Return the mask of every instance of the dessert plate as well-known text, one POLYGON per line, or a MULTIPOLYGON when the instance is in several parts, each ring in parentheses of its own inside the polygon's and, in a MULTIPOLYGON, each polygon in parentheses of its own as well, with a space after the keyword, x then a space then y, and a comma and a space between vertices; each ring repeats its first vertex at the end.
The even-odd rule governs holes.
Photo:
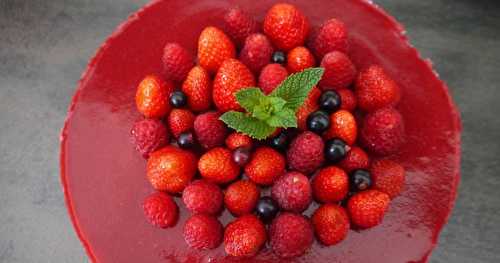
MULTIPOLYGON (((69 108, 68 116, 61 137, 61 177, 68 209, 75 228, 91 261, 100 263, 133 262, 241 262, 242 260, 226 256, 221 246, 216 250, 200 251, 189 249, 182 239, 182 227, 188 214, 180 204, 180 219, 176 227, 164 230, 153 227, 145 221, 141 205, 144 198, 153 191, 145 176, 145 161, 134 149, 129 140, 129 130, 134 120, 140 117, 135 108, 134 99, 137 84, 147 74, 160 73, 162 48, 166 42, 178 42, 195 54, 198 35, 204 27, 211 25, 220 26, 224 9, 237 5, 254 15, 261 21, 266 11, 275 1, 254 1, 250 0, 232 1, 213 0, 187 1, 172 0, 153 2, 134 14, 111 35, 88 65, 69 108)), ((446 87, 433 70, 429 61, 421 59, 417 51, 408 42, 402 26, 371 2, 359 0, 300 0, 294 2, 310 20, 313 27, 333 16, 343 20, 350 30, 351 57, 359 68, 372 63, 380 64, 401 85, 404 95, 399 107, 406 123, 407 139, 400 153, 395 158, 407 168, 407 180, 403 194, 393 201, 383 223, 375 228, 357 232, 352 229, 346 240, 336 246, 324 247, 316 241, 307 254, 291 261, 298 262, 381 262, 387 263, 426 262, 450 213, 455 200, 460 168, 460 118, 446 87)), ((266 248, 248 262, 282 262, 266 248)), ((232 218, 226 211, 220 218, 224 225, 232 218)), ((309 215, 316 207, 311 207, 305 214, 309 215)))

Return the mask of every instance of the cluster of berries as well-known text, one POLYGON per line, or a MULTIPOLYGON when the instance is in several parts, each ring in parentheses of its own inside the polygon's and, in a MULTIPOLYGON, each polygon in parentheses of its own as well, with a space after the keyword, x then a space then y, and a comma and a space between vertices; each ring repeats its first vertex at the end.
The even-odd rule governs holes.
POLYGON ((392 199, 399 195, 404 185, 405 170, 401 165, 384 157, 395 153, 403 142, 404 128, 402 116, 395 108, 400 99, 400 90, 395 81, 377 64, 358 70, 347 54, 349 48, 348 32, 344 23, 336 19, 327 20, 311 37, 308 19, 295 6, 288 4, 276 4, 267 13, 263 22, 263 33, 259 32, 258 22, 238 8, 229 10, 224 18, 225 28, 207 27, 202 31, 198 41, 197 66, 190 53, 179 44, 169 43, 165 46, 163 56, 164 75, 147 75, 138 86, 136 97, 137 109, 145 118, 136 122, 131 130, 132 138, 137 150, 147 159, 147 177, 156 192, 144 200, 144 211, 149 222, 161 228, 174 227, 178 218, 178 207, 171 195, 181 194, 183 204, 193 214, 185 223, 183 230, 185 242, 195 249, 213 249, 223 243, 226 253, 233 256, 249 257, 255 255, 268 241, 273 252, 284 258, 300 256, 311 246, 314 236, 325 245, 335 245, 346 237, 350 228, 367 229, 381 223, 392 199), (231 110, 242 111, 234 94, 243 88, 257 86, 268 95, 290 74, 319 65, 325 71, 317 87, 313 88, 305 102, 296 113, 298 129, 278 129, 267 140, 257 141, 247 135, 230 130, 219 118, 222 113, 231 110), (224 227, 216 217, 226 207, 236 218, 224 227), (320 204, 310 218, 302 214, 314 200, 320 204), (261 196, 261 189, 271 187, 270 196, 261 196))

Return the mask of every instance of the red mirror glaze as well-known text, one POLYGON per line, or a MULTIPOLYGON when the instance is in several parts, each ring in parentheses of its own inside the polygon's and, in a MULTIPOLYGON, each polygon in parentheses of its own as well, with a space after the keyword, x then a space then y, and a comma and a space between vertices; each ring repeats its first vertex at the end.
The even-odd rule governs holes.
MULTIPOLYGON (((155 1, 130 17, 104 44, 89 64, 71 104, 66 123, 62 132, 61 155, 61 176, 70 216, 91 260, 102 263, 126 262, 242 262, 225 256, 222 246, 215 250, 199 251, 189 249, 183 240, 182 228, 188 214, 177 197, 181 215, 177 227, 164 230, 153 227, 146 222, 141 206, 143 199, 153 190, 145 178, 145 161, 134 149, 129 140, 129 131, 133 121, 139 117, 134 105, 134 96, 137 84, 147 74, 160 72, 161 53, 164 43, 171 41, 179 42, 194 53, 199 33, 208 25, 221 26, 223 10, 236 4, 262 20, 266 11, 275 1, 231 1, 213 0, 191 1, 188 6, 185 1, 155 1)), ((359 232, 351 230, 347 239, 337 246, 323 247, 316 241, 308 253, 296 260, 302 262, 426 262, 449 215, 455 199, 460 169, 460 119, 444 83, 438 79, 429 62, 422 60, 416 50, 409 45, 400 24, 366 0, 324 0, 308 1, 302 0, 295 3, 306 14, 314 26, 331 17, 341 18, 350 30, 352 46, 350 54, 358 68, 374 62, 382 65, 402 88, 404 95, 399 107, 406 124, 407 142, 396 158, 407 168, 407 181, 404 192, 392 202, 383 224, 372 229, 359 232)), ((268 248, 248 262, 280 262, 268 248)), ((232 218, 227 211, 220 218, 225 225, 232 218)), ((316 207, 312 207, 305 213, 309 215, 316 207)))

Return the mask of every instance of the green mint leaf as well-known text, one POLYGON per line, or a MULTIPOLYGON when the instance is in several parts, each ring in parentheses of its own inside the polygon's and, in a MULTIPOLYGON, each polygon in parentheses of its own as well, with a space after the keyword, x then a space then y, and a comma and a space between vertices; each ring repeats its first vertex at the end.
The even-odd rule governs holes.
POLYGON ((220 119, 230 127, 234 129, 239 132, 246 134, 255 139, 261 140, 266 138, 274 132, 275 128, 270 126, 264 121, 258 119, 241 112, 230 111, 223 114, 220 119))
POLYGON ((278 97, 274 97, 270 96, 268 98, 273 107, 273 112, 278 112, 282 110, 285 106, 287 102, 283 99, 278 97))
POLYGON ((252 117, 254 117, 260 120, 264 121, 270 118, 272 113, 272 105, 268 104, 270 105, 260 105, 254 108, 254 110, 252 113, 252 117))
POLYGON ((293 127, 297 127, 297 120, 295 114, 296 113, 292 110, 287 108, 283 108, 281 111, 274 113, 276 114, 270 117, 270 118, 266 120, 266 122, 269 126, 276 127, 282 127, 286 128, 293 127))
POLYGON ((296 111, 304 102, 312 88, 319 82, 324 72, 324 68, 310 68, 298 73, 296 73, 291 75, 280 84, 270 95, 272 96, 279 97, 283 99, 287 102, 286 107, 294 111, 296 111))
POLYGON ((248 112, 253 112, 255 107, 257 107, 262 101, 267 99, 266 95, 261 91, 261 89, 253 87, 249 87, 251 88, 246 88, 239 91, 235 94, 237 100, 240 105, 241 106, 248 112))

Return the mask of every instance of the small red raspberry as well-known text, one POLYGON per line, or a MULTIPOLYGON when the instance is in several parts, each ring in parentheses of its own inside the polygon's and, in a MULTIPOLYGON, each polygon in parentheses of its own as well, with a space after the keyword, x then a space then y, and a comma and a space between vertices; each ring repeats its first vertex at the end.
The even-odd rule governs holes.
POLYGON ((265 35, 258 33, 247 36, 243 48, 240 53, 239 57, 242 63, 246 65, 252 72, 256 74, 260 72, 262 68, 270 62, 273 52, 273 48, 271 43, 265 35))
POLYGON ((348 31, 344 23, 337 19, 330 19, 325 22, 320 28, 317 33, 312 39, 311 48, 317 57, 321 59, 325 55, 330 52, 334 51, 338 51, 346 53, 348 50, 348 31))
POLYGON ((350 111, 348 112, 353 112, 355 109, 357 105, 357 100, 355 96, 354 92, 349 89, 341 88, 343 89, 340 89, 336 90, 339 95, 341 99, 341 104, 340 109, 350 111))
POLYGON ((312 200, 312 191, 310 183, 308 178, 304 175, 298 172, 289 172, 282 176, 276 181, 271 190, 273 199, 276 200, 280 207, 284 210, 300 213, 308 208, 312 200))
POLYGON ((306 174, 312 173, 323 164, 324 160, 324 142, 320 136, 312 132, 306 131, 297 136, 292 142, 287 152, 287 160, 289 165, 292 170, 296 170, 306 174))
POLYGON ((207 181, 203 180, 194 181, 184 189, 182 196, 183 201, 187 209, 194 213, 199 213, 214 214, 218 213, 221 209, 223 205, 223 194, 221 190, 217 185, 207 181))
POLYGON ((325 90, 347 88, 354 80, 357 74, 357 71, 354 65, 347 55, 341 52, 337 51, 333 51, 325 55, 322 60, 320 66, 326 69, 320 82, 320 86, 325 90))
POLYGON ((226 126, 219 118, 220 114, 216 112, 207 112, 196 116, 194 123, 194 130, 198 141, 203 148, 208 149, 218 146, 223 145, 227 132, 226 126))
POLYGON ((194 65, 194 60, 192 55, 183 47, 177 43, 167 43, 164 48, 163 53, 162 59, 163 65, 163 72, 167 78, 177 82, 182 82, 186 77, 189 71, 194 65))
POLYGON ((174 200, 168 195, 162 192, 158 192, 152 194, 145 199, 143 203, 143 207, 145 215, 148 221, 153 225, 158 227, 163 228, 171 227, 175 225, 177 221, 179 212, 178 213, 178 208, 174 200))
POLYGON ((161 121, 153 119, 143 119, 145 120, 140 120, 135 123, 134 124, 130 132, 131 134, 131 140, 134 145, 136 149, 144 158, 148 158, 151 153, 165 145, 169 141, 169 136, 167 130, 165 126, 161 121))
POLYGON ((378 190, 387 194, 392 198, 394 198, 400 194, 404 186, 405 178, 405 169, 399 164, 393 161, 386 159, 374 161, 370 169, 371 174, 373 182, 373 188, 378 190))
POLYGON ((270 244, 275 254, 283 258, 288 258, 300 256, 306 252, 306 250, 310 248, 313 242, 314 235, 312 226, 309 220, 304 216, 287 212, 284 212, 274 219, 269 230, 270 244))
POLYGON ((203 214, 195 214, 188 219, 185 223, 183 230, 184 239, 189 246, 193 248, 200 249, 213 249, 217 247, 221 244, 223 236, 223 227, 221 223, 214 217, 209 215, 203 214))
POLYGON ((368 155, 362 148, 355 146, 353 146, 343 159, 338 165, 348 173, 352 172, 353 170, 360 169, 367 169, 369 166, 369 159, 368 155))
POLYGON ((361 126, 360 138, 362 145, 369 151, 378 155, 388 155, 396 152, 400 147, 404 141, 404 125, 402 116, 398 111, 392 108, 383 108, 368 114, 364 117, 362 128, 361 126))
POLYGON ((288 72, 285 67, 279 64, 269 64, 263 68, 259 76, 258 82, 260 87, 265 94, 269 94, 276 88, 288 77, 288 72))
POLYGON ((239 8, 232 8, 225 14, 224 19, 224 29, 228 34, 237 44, 241 46, 244 42, 246 38, 250 35, 259 31, 259 27, 257 22, 248 14, 239 8))

